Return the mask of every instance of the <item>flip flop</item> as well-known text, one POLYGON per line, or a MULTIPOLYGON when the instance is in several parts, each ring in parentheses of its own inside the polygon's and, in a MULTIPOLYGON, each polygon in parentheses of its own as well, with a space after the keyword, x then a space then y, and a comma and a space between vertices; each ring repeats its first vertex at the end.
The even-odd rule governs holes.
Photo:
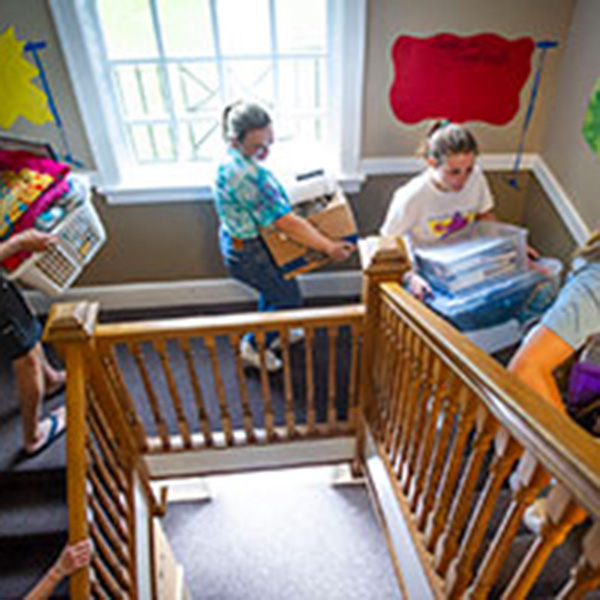
POLYGON ((56 413, 58 411, 53 411, 48 418, 50 419, 50 428, 46 438, 40 446, 34 450, 30 452, 24 449, 24 453, 27 458, 31 458, 37 456, 45 450, 55 441, 65 433, 66 429, 66 423, 61 427, 60 420, 56 413))

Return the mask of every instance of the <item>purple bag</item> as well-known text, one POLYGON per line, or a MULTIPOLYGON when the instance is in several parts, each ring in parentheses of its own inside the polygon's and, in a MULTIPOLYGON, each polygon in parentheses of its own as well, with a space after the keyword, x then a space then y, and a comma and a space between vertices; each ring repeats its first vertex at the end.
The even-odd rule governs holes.
POLYGON ((575 363, 570 373, 567 403, 568 407, 574 409, 581 409, 600 397, 600 365, 584 361, 575 363))

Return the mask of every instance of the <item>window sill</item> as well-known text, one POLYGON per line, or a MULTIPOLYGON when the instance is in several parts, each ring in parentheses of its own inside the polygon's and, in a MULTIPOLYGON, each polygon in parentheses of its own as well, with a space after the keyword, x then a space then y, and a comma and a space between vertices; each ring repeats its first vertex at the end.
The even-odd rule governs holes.
MULTIPOLYGON (((105 197, 110 205, 131 205, 163 203, 190 202, 199 201, 204 202, 213 200, 212 186, 207 183, 200 183, 209 181, 208 177, 203 178, 201 173, 197 173, 193 176, 168 176, 163 173, 143 178, 127 180, 118 184, 97 186, 98 193, 105 197)), ((338 183, 345 193, 358 193, 364 180, 364 176, 356 174, 354 175, 345 175, 338 177, 338 183)))

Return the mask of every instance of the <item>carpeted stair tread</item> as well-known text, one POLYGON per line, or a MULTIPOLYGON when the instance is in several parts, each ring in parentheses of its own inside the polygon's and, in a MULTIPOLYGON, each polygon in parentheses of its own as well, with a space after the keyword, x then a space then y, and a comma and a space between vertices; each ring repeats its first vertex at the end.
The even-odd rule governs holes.
POLYGON ((0 548, 5 549, 7 545, 20 540, 37 536, 53 536, 67 530, 68 514, 64 493, 52 488, 38 488, 30 490, 23 488, 18 493, 7 491, 0 501, 0 548))
MULTIPOLYGON (((66 539, 65 535, 61 540, 41 541, 32 544, 21 550, 12 550, 8 565, 4 564, 0 572, 0 598, 5 599, 22 598, 33 587, 52 565, 58 556, 66 539)), ((68 598, 68 581, 63 581, 58 587, 52 598, 68 598)), ((2 555, 6 564, 5 552, 2 550, 2 555)))

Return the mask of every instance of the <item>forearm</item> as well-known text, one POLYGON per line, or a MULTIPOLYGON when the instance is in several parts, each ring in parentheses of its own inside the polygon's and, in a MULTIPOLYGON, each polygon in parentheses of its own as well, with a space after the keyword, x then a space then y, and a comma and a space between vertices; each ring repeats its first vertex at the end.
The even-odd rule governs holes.
POLYGON ((18 244, 16 238, 10 238, 4 242, 0 242, 0 261, 2 261, 16 253, 21 249, 18 244))
POLYGON ((332 240, 320 233, 310 222, 291 213, 288 214, 274 222, 275 226, 293 240, 301 244, 324 253, 329 253, 332 244, 332 240))
POLYGON ((64 577, 57 564, 54 564, 46 574, 28 594, 24 600, 44 600, 50 597, 50 596, 64 577))
POLYGON ((565 410, 564 404, 554 377, 552 373, 535 365, 530 365, 519 363, 511 369, 511 372, 530 388, 547 401, 564 412, 565 410))

